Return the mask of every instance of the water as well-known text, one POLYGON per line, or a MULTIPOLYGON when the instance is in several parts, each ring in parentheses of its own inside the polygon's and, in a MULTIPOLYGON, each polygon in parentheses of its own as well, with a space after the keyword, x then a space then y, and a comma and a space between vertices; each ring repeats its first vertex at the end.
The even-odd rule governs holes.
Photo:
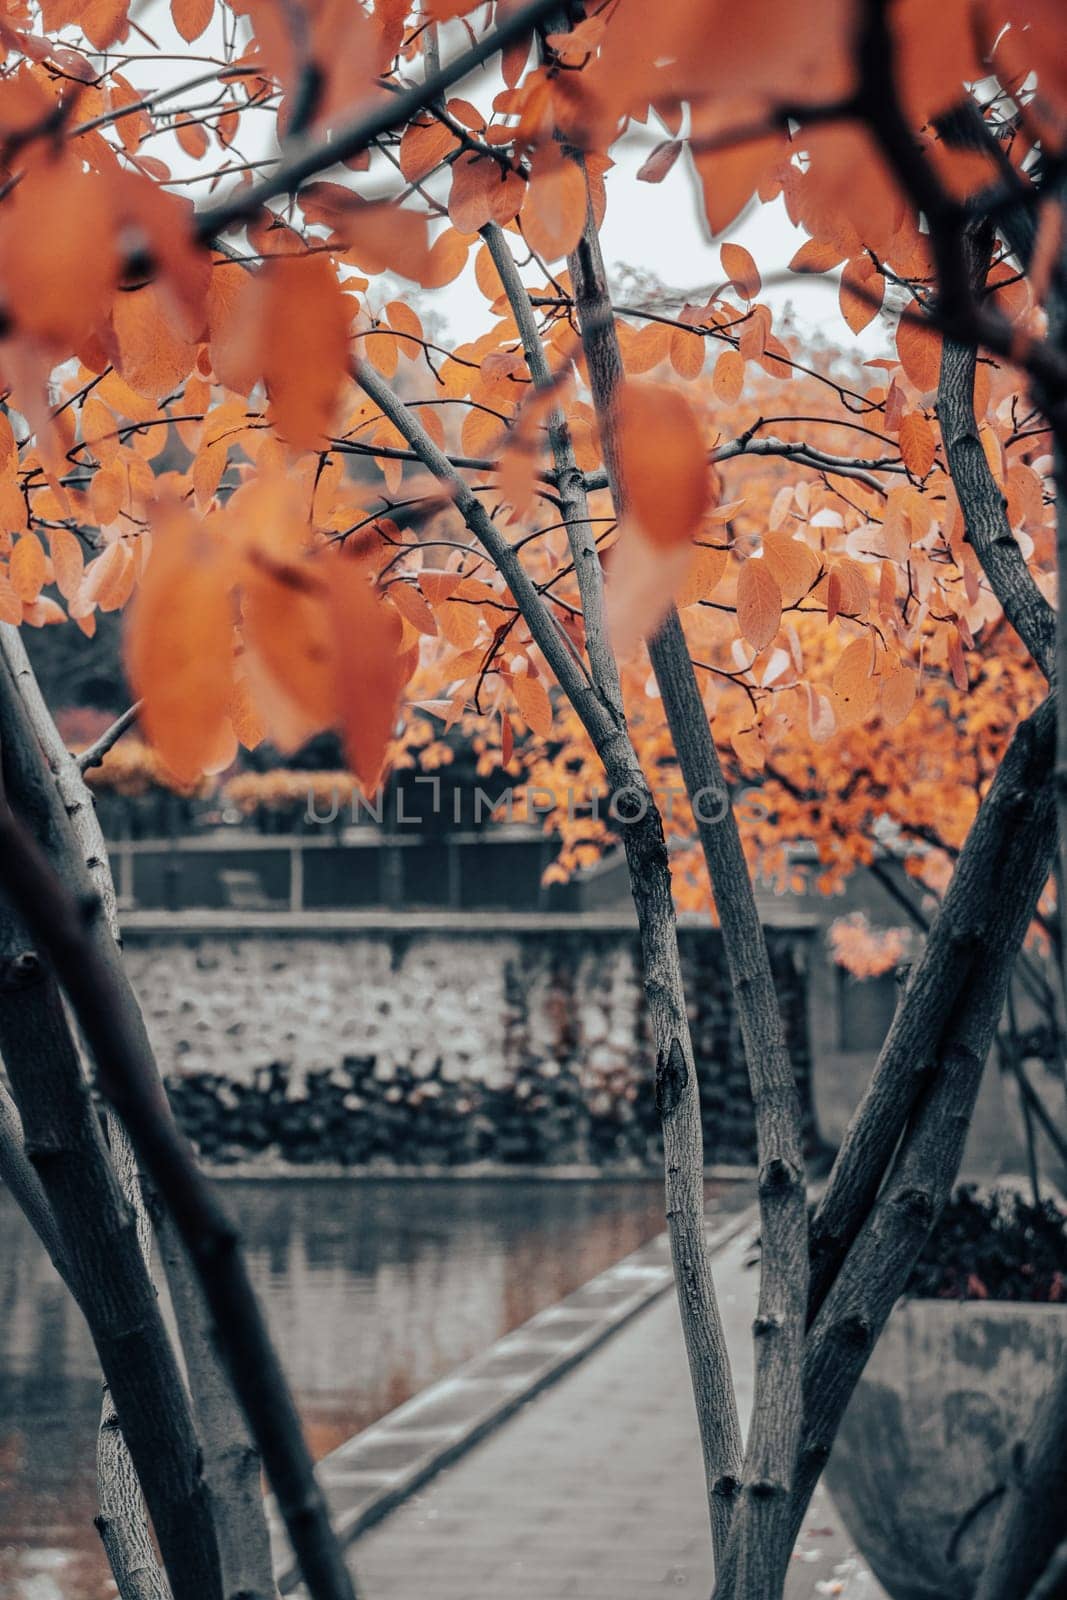
MULTIPOLYGON (((251 1272, 288 1371, 316 1457, 325 1453, 663 1229, 662 1188, 654 1179, 588 1182, 445 1182, 268 1180, 228 1185, 224 1194, 244 1234, 251 1272)), ((13 1202, 0 1190, 0 1235, 6 1244, 0 1266, 0 1597, 4 1600, 108 1600, 115 1592, 91 1521, 96 1509, 94 1454, 100 1387, 92 1345, 77 1311, 13 1202)))

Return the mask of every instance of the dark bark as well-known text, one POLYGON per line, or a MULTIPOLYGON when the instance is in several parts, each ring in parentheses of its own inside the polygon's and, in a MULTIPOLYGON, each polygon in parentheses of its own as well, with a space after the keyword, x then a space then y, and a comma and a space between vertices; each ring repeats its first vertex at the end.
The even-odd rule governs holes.
MULTIPOLYGON (((622 818, 621 830, 641 937, 644 985, 656 1054, 656 1097, 663 1130, 667 1221, 677 1293, 700 1430, 713 1539, 717 1550, 725 1544, 742 1457, 740 1433, 726 1347, 706 1249, 703 1188, 703 1148, 698 1086, 681 975, 669 866, 661 819, 614 698, 608 667, 603 688, 597 678, 597 651, 609 652, 605 635, 594 632, 591 676, 566 641, 511 545, 500 534, 488 512, 407 409, 372 368, 364 366, 357 379, 438 478, 449 485, 456 507, 504 577, 537 643, 583 723, 598 754, 622 818)), ((567 471, 569 503, 576 540, 584 541, 589 524, 579 478, 567 471)), ((599 566, 583 558, 577 569, 585 585, 599 580, 599 566)), ((527 327, 526 344, 534 345, 527 327)))
POLYGON ((198 1446, 177 1366, 137 1240, 136 1225, 111 1166, 56 985, 14 916, 5 909, 0 924, 0 1048, 22 1116, 27 1152, 39 1176, 57 1226, 71 1284, 88 1323, 145 1496, 176 1600, 222 1600, 218 1558, 205 1486, 200 1476, 198 1446))
POLYGON ((157 1227, 159 1246, 181 1343, 203 1457, 203 1470, 215 1519, 226 1600, 274 1600, 277 1594, 261 1485, 261 1462, 219 1360, 208 1311, 178 1234, 169 1218, 163 1215, 157 1227))
POLYGON ((1064 1539, 1058 1546, 1044 1572, 1027 1596, 1025 1600, 1067 1600, 1067 1539, 1064 1539))
POLYGON ((1039 713, 1022 725, 998 776, 1007 815, 1002 848, 989 866, 990 888, 980 943, 943 1025, 909 1114, 894 1166, 846 1256, 809 1332, 804 1365, 805 1426, 791 1514, 794 1538, 853 1388, 955 1180, 980 1080, 1003 1008, 1012 966, 1030 925, 1039 895, 1047 883, 1055 844, 1054 797, 1049 775, 1053 718, 1048 701, 1039 713))
POLYGON ((1067 1432, 1067 1351, 1061 1358, 1049 1392, 1038 1399, 1031 1428, 1022 1446, 992 1532, 986 1563, 974 1600, 1014 1600, 1038 1582, 1053 1557, 1067 1523, 1067 1450, 1063 1447, 1067 1432))
POLYGON ((38 1176, 26 1153, 21 1119, 17 1108, 4 1085, 0 1083, 0 1179, 16 1202, 40 1240, 54 1266, 69 1288, 68 1270, 63 1255, 61 1238, 45 1192, 38 1176))
MULTIPOLYGON (((754 1106, 758 1147, 762 1254, 759 1304, 754 1328, 756 1369, 754 1405, 742 1475, 743 1534, 720 1561, 720 1594, 778 1593, 784 1580, 789 1553, 785 1517, 800 1432, 802 1407, 800 1378, 808 1278, 807 1212, 800 1132, 800 1107, 760 920, 736 821, 680 621, 674 607, 648 646, 686 788, 693 808, 721 926, 730 980, 741 1029, 754 1106), (715 822, 705 822, 707 796, 716 796, 715 822)), ((625 463, 619 457, 615 412, 623 371, 598 235, 591 214, 576 251, 569 261, 589 379, 616 515, 621 519, 626 513, 625 463)))
POLYGON ((945 340, 943 346, 937 408, 950 473, 964 514, 966 534, 1007 617, 1046 678, 1052 680, 1055 667, 1055 612, 1035 582, 1009 524, 1004 494, 994 478, 980 438, 972 400, 978 356, 974 348, 945 340))
MULTIPOLYGON (((207 1311, 172 1225, 163 1213, 157 1219, 161 1253, 181 1341, 221 1559, 224 1591, 229 1600, 258 1600, 275 1595, 265 1510, 260 1489, 260 1462, 243 1417, 219 1365, 207 1311)), ((117 899, 105 842, 84 773, 90 763, 66 750, 44 699, 17 630, 0 626, 0 648, 11 670, 25 711, 54 780, 53 815, 66 815, 67 828, 59 822, 48 832, 53 848, 52 863, 62 878, 84 871, 101 904, 101 926, 117 948, 121 943, 117 899), (78 854, 70 858, 65 853, 72 838, 78 854)), ((131 1465, 124 1461, 121 1433, 106 1394, 98 1448, 98 1477, 101 1487, 101 1531, 122 1597, 153 1593, 147 1573, 151 1547, 131 1465)), ((159 1210, 142 1192, 142 1178, 121 1122, 109 1112, 108 1143, 124 1194, 134 1209, 142 1251, 148 1262, 151 1246, 150 1210, 159 1210)))
MULTIPOLYGON (((56 969, 95 1059, 100 1088, 121 1116, 139 1159, 178 1228, 201 1281, 231 1379, 260 1450, 312 1600, 353 1600, 354 1587, 333 1533, 292 1399, 249 1281, 235 1229, 199 1169, 190 1145, 176 1126, 157 1073, 139 1009, 87 875, 78 882, 72 836, 18 696, 5 665, 3 702, 5 770, 8 756, 17 758, 18 772, 8 783, 8 800, 47 842, 44 850, 11 811, 0 807, 0 841, 4 857, 3 880, 7 893, 56 969), (48 847, 70 867, 72 887, 68 888, 50 866, 48 847)), ((217 1569, 214 1588, 201 1583, 200 1597, 219 1593, 217 1569)), ((128 1440, 141 1481, 142 1463, 128 1440)), ((120 1403, 119 1415, 127 1434, 127 1418, 120 1403)))
MULTIPOLYGON (((989 939, 1005 894, 1013 902, 1019 898, 1019 883, 1003 878, 1003 862, 1011 852, 1013 835, 1029 802, 1028 787, 1039 792, 1052 770, 1055 706, 1051 697, 1018 727, 968 835, 922 954, 912 971, 865 1095, 849 1126, 811 1227, 812 1273, 809 1319, 813 1321, 852 1243, 869 1213, 897 1142, 920 1095, 937 1068, 936 1046, 964 988, 973 990, 979 968, 988 957, 989 939)), ((1041 843, 1043 859, 1051 860, 1048 838, 1041 843)))

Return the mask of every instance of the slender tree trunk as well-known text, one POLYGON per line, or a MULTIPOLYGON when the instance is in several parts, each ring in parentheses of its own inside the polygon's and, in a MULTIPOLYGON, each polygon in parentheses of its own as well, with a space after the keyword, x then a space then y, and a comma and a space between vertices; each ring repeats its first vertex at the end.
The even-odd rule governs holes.
POLYGON ((181 1342, 216 1526, 226 1600, 273 1600, 277 1593, 261 1483, 261 1460, 219 1360, 211 1319, 177 1231, 165 1214, 157 1227, 159 1246, 181 1342))
MULTIPOLYGON (((713 1544, 723 1550, 741 1461, 741 1433, 704 1231, 704 1148, 699 1091, 685 999, 667 851, 661 817, 625 725, 619 672, 603 621, 603 578, 585 492, 565 419, 556 407, 549 416, 549 438, 584 615, 590 682, 582 683, 545 606, 515 556, 465 484, 461 514, 502 570, 530 629, 590 734, 622 817, 622 839, 640 936, 645 995, 656 1051, 656 1102, 664 1138, 665 1205, 675 1281, 699 1427, 713 1544)), ((528 297, 502 230, 490 225, 482 232, 515 315, 531 377, 537 389, 552 390, 553 381, 528 297)), ((429 441, 416 420, 368 367, 359 379, 437 474, 460 483, 440 454, 425 454, 429 441)))
POLYGON ((26 1155, 21 1117, 5 1086, 0 1083, 0 1178, 26 1217, 56 1269, 69 1288, 69 1270, 63 1256, 62 1241, 45 1192, 36 1171, 26 1155))
MULTIPOLYGON (((756 1361, 755 1398, 743 1470, 742 1503, 751 1505, 742 1536, 719 1563, 722 1595, 778 1594, 784 1581, 788 1560, 788 1502, 802 1419, 801 1368, 808 1286, 807 1218, 799 1103, 764 936, 734 814, 678 614, 673 606, 648 647, 700 838, 719 916, 730 982, 742 1032, 757 1128, 762 1250, 759 1305, 754 1326, 756 1361), (700 800, 713 792, 725 808, 719 820, 709 824, 700 800)), ((583 237, 569 261, 591 391, 617 518, 626 515, 625 463, 619 457, 616 408, 624 373, 592 205, 588 205, 583 237)))
POLYGON ((176 1600, 221 1600, 218 1558, 205 1487, 199 1475, 199 1452, 180 1377, 136 1237, 136 1227, 104 1147, 98 1121, 56 985, 10 912, 0 921, 0 1048, 21 1112, 28 1155, 38 1173, 56 1223, 75 1294, 88 1322, 148 1504, 176 1600))
MULTIPOLYGON (((227 1600, 272 1600, 276 1593, 265 1510, 260 1485, 260 1459, 220 1364, 207 1311, 178 1238, 165 1216, 160 1217, 161 1256, 181 1341, 218 1541, 227 1600)), ((107 850, 92 797, 77 761, 65 747, 46 704, 17 629, 1 625, 0 644, 56 785, 56 790, 93 889, 99 897, 104 926, 117 948, 121 946, 117 898, 107 850)), ((117 1561, 124 1572, 144 1573, 151 1550, 142 1504, 139 1515, 133 1499, 137 1477, 122 1459, 124 1447, 109 1394, 105 1394, 98 1449, 98 1476, 101 1486, 101 1515, 97 1523, 114 1570, 117 1561)), ((134 1153, 120 1119, 107 1112, 108 1141, 122 1189, 137 1218, 138 1236, 147 1265, 151 1248, 150 1202, 146 1200, 134 1153)), ((135 1599, 166 1592, 161 1579, 159 1591, 146 1587, 133 1591, 135 1599)), ((127 1593, 116 1571, 121 1597, 127 1593)))
MULTIPOLYGON (((19 783, 9 783, 9 806, 0 806, 3 882, 11 900, 52 961, 95 1060, 99 1086, 121 1116, 137 1152, 182 1235, 203 1286, 234 1388, 259 1446, 312 1600, 353 1600, 355 1587, 333 1532, 293 1400, 250 1283, 236 1231, 198 1167, 189 1144, 178 1129, 160 1083, 142 1019, 112 937, 97 921, 86 921, 85 906, 96 906, 96 897, 78 863, 67 818, 55 804, 55 790, 5 663, 3 677, 4 755, 17 761, 19 783), (71 887, 52 867, 47 846, 70 870, 71 887), (21 819, 31 819, 43 846, 21 819)), ((119 1405, 120 1418, 159 1533, 159 1524, 114 1374, 105 1366, 119 1405)), ((177 1597, 179 1579, 168 1564, 168 1572, 177 1597)), ((218 1590, 202 1583, 200 1600, 218 1590)))
MULTIPOLYGON (((990 1550, 975 1600, 1008 1600, 1033 1588, 1053 1559, 1067 1519, 1067 1453, 1063 1447, 1067 1428, 1067 1353, 1061 1358, 1051 1391, 1038 1406, 1021 1452, 1022 1458, 1005 1495, 992 1534, 990 1550)), ((1053 663, 1058 687, 1054 786, 1059 840, 1057 889, 1067 883, 1067 699, 1063 693, 1067 680, 1067 401, 1046 406, 1053 433, 1059 603, 1055 618, 1053 663)), ((1049 334, 1061 350, 1067 350, 1067 247, 1062 240, 1048 300, 1049 334)), ((1067 187, 1061 180, 1049 204, 1059 204, 1062 223, 1067 187)), ((1067 994, 1067 953, 1061 945, 1061 982, 1067 994)), ((1062 904, 1058 908, 1062 926, 1062 904)))
MULTIPOLYGON (((157 1561, 149 1530, 144 1498, 122 1432, 109 1383, 105 1380, 97 1442, 97 1475, 99 1511, 95 1521, 122 1600, 168 1600, 170 1592, 157 1561)), ((134 1217, 138 1245, 151 1282, 151 1229, 132 1150, 119 1121, 109 1110, 105 1118, 107 1145, 124 1198, 134 1217)))
POLYGON ((1014 1600, 1038 1582, 1052 1558, 1067 1526, 1067 1410, 1067 1351, 1062 1353, 1050 1390, 1037 1401, 1030 1429, 1014 1470, 992 1531, 984 1570, 974 1600, 1014 1600))
MULTIPOLYGON (((1054 732, 1052 704, 1047 701, 1029 722, 1021 725, 996 780, 1013 791, 1003 829, 1002 848, 990 866, 991 892, 984 900, 984 919, 975 929, 974 957, 933 1050, 923 1048, 922 1059, 929 1063, 912 1106, 893 1168, 837 1273, 807 1338, 804 1367, 805 1423, 791 1515, 794 1538, 856 1382, 921 1249, 955 1182, 981 1077, 999 1021, 1011 972, 1047 879, 1055 846, 1054 799, 1049 773, 1054 732)), ((907 1010, 912 991, 908 988, 900 1010, 907 1010)))
MULTIPOLYGON (((144 1500, 121 1431, 110 1388, 105 1380, 97 1442, 97 1469, 99 1513, 95 1520, 121 1600, 167 1600, 169 1590, 159 1567, 149 1531, 144 1500)), ((86 862, 110 927, 117 914, 117 905, 91 798, 72 759, 63 746, 42 698, 18 629, 6 623, 0 626, 0 648, 36 728, 43 722, 53 731, 55 745, 78 782, 71 783, 71 773, 64 771, 66 794, 60 794, 79 842, 85 846, 86 862)), ((151 1275, 151 1232, 133 1157, 120 1124, 110 1115, 107 1130, 109 1147, 125 1201, 132 1211, 147 1272, 151 1275)))

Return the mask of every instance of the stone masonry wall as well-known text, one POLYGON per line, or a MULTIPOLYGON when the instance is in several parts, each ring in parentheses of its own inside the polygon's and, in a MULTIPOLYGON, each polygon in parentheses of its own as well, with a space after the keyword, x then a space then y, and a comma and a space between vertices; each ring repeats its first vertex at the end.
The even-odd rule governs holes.
MULTIPOLYGON (((635 935, 625 928, 570 928, 564 925, 503 933, 348 930, 332 934, 194 933, 127 937, 127 957, 176 1112, 207 1158, 226 1162, 268 1150, 292 1162, 328 1161, 356 1165, 452 1165, 484 1160, 524 1163, 651 1164, 658 1160, 658 1135, 635 935)), ((716 932, 683 928, 682 947, 702 1092, 707 1161, 749 1164, 755 1155, 746 1073, 716 932)), ((800 932, 773 930, 768 935, 779 994, 805 1099, 811 1102, 807 1015, 807 938, 800 932)))

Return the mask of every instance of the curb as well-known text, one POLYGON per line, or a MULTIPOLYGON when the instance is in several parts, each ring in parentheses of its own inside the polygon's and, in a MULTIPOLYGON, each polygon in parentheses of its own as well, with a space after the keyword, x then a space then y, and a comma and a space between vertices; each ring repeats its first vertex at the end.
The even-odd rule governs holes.
MULTIPOLYGON (((525 1404, 564 1376, 672 1286, 673 1277, 666 1232, 505 1336, 479 1355, 337 1448, 318 1463, 317 1474, 342 1546, 351 1543, 508 1419, 525 1404)), ((272 1496, 266 1503, 277 1585, 283 1594, 295 1589, 300 1579, 272 1496)), ((715 1255, 758 1220, 755 1203, 708 1231, 708 1252, 715 1255)))
MULTIPOLYGON (((278 1157, 222 1163, 202 1162, 203 1171, 213 1182, 234 1183, 288 1180, 295 1182, 482 1182, 535 1182, 549 1184, 637 1181, 663 1183, 662 1159, 657 1165, 561 1163, 531 1164, 484 1161, 451 1165, 345 1165, 330 1162, 292 1163, 278 1157)), ((759 1168, 755 1165, 713 1163, 704 1167, 705 1182, 756 1182, 759 1168)))

